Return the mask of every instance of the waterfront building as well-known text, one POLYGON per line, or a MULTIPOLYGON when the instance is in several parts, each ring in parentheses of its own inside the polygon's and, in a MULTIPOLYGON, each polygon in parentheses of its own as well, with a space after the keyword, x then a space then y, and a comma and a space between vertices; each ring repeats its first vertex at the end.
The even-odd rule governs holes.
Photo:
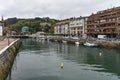
POLYGON ((96 13, 95 14, 93 13, 88 17, 87 24, 87 34, 88 36, 97 37, 99 35, 106 35, 108 37, 116 37, 120 35, 120 7, 115 7, 113 8, 104 10, 100 11, 99 11, 96 13))
POLYGON ((66 19, 64 20, 59 21, 61 22, 56 23, 55 27, 54 28, 54 34, 57 35, 61 35, 65 36, 69 35, 69 24, 71 19, 66 19))
POLYGON ((1 22, 0 24, 0 36, 4 35, 3 34, 3 28, 1 22))
MULTIPOLYGON (((44 31, 45 31, 45 30, 48 26, 49 28, 50 29, 51 24, 46 22, 42 23, 40 23, 41 30, 44 31)), ((48 30, 48 31, 49 31, 49 30, 48 30)))
POLYGON ((74 18, 76 17, 67 19, 63 20, 59 21, 61 22, 56 23, 56 26, 54 28, 54 34, 57 35, 71 36, 74 37, 80 37, 85 38, 86 37, 86 33, 85 35, 87 28, 87 17, 82 17, 74 18))
POLYGON ((87 23, 87 17, 83 17, 79 16, 81 17, 75 18, 74 19, 70 21, 70 25, 69 28, 71 37, 72 36, 76 36, 81 38, 85 38, 86 36, 85 31, 86 33, 87 23))
POLYGON ((0 22, 0 37, 3 36, 3 32, 4 20, 2 15, 2 20, 0 22))

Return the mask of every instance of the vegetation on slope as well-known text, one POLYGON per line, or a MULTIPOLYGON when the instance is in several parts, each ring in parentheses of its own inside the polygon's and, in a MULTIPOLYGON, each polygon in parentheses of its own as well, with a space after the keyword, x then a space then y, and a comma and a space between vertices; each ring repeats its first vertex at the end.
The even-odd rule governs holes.
POLYGON ((48 18, 50 17, 43 18, 35 17, 37 18, 29 19, 24 19, 12 18, 8 18, 7 21, 6 19, 4 24, 6 28, 7 27, 9 26, 11 31, 14 31, 12 30, 17 31, 18 34, 22 33, 21 32, 21 28, 25 26, 29 27, 29 33, 31 34, 35 33, 39 31, 42 31, 46 33, 50 33, 50 34, 54 33, 54 26, 57 21, 58 23, 58 20, 52 19, 48 18), (39 24, 41 24, 42 23, 46 23, 46 25, 44 26, 39 24))

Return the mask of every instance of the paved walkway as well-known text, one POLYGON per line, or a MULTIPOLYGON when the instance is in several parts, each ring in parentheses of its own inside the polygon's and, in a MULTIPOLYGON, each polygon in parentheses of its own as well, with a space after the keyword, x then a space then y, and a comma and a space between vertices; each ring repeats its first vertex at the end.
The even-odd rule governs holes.
MULTIPOLYGON (((8 47, 8 39, 3 39, 5 40, 0 40, 0 51, 6 47, 7 45, 8 47)), ((10 43, 14 41, 14 39, 9 39, 10 43)))

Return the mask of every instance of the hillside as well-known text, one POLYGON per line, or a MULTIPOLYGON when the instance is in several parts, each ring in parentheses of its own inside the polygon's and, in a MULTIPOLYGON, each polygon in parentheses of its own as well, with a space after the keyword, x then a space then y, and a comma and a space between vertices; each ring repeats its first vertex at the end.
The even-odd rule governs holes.
POLYGON ((57 21, 58 23, 58 20, 54 19, 50 19, 49 17, 43 18, 35 17, 37 18, 23 19, 13 18, 9 18, 4 21, 5 27, 11 26, 10 27, 11 30, 16 30, 19 35, 21 32, 21 28, 25 26, 28 26, 29 28, 29 33, 32 33, 30 34, 35 33, 39 31, 42 31, 46 33, 51 33, 51 35, 54 31, 54 26, 57 21))

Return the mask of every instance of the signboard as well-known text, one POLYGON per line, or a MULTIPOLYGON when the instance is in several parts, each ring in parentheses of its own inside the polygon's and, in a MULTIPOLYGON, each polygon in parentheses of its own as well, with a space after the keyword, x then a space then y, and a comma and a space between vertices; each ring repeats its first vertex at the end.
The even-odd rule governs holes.
POLYGON ((3 36, 3 30, 1 24, 0 27, 0 36, 3 36))
POLYGON ((27 27, 22 27, 22 32, 28 32, 29 28, 26 26, 27 27))

